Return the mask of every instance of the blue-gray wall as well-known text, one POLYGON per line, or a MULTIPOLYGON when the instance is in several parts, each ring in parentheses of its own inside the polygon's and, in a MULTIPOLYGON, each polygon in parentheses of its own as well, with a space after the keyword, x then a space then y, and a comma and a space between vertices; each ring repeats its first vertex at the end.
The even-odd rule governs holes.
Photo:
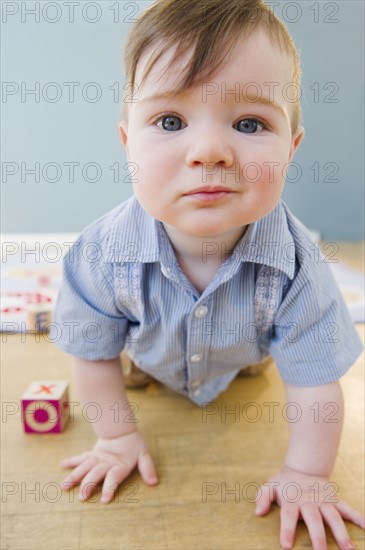
MULTIPOLYGON (((119 1, 76 2, 73 9, 64 2, 2 2, 2 159, 2 232, 57 232, 78 231, 131 195, 132 191, 124 165, 126 161, 118 135, 119 101, 124 83, 122 56, 123 45, 133 17, 151 2, 147 0, 140 2, 119 1), (80 84, 74 87, 74 102, 70 98, 71 82, 80 84), (29 170, 37 167, 39 182, 29 170), (27 92, 40 86, 36 96, 27 92), (74 163, 74 182, 70 163, 74 163), (93 102, 97 91, 102 96, 93 102)), ((303 75, 303 115, 306 132, 305 139, 295 159, 297 169, 290 169, 289 176, 293 181, 287 182, 284 197, 294 213, 310 228, 320 230, 323 239, 354 240, 363 238, 364 198, 364 46, 363 28, 364 2, 351 0, 331 2, 302 0, 297 2, 268 2, 274 10, 287 24, 301 52, 303 75)))

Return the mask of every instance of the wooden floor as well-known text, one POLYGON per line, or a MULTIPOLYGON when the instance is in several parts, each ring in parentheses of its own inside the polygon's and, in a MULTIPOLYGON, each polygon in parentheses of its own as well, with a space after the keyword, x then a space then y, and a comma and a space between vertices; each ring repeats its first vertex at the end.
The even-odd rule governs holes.
MULTIPOLYGON (((92 501, 81 503, 77 502, 77 489, 63 494, 59 486, 66 473, 58 465, 59 459, 90 449, 94 442, 93 431, 74 392, 68 358, 43 336, 37 342, 34 336, 2 336, 2 549, 30 550, 101 549, 222 549, 279 550, 279 508, 275 506, 266 518, 256 518, 252 502, 255 492, 255 484, 261 484, 281 466, 288 438, 287 425, 281 413, 284 402, 283 386, 274 364, 256 378, 239 378, 215 401, 217 413, 204 417, 205 411, 155 382, 146 389, 129 391, 129 399, 138 405, 137 417, 140 429, 150 443, 160 478, 160 485, 147 489, 136 472, 122 486, 115 500, 109 505, 99 504, 100 490, 92 501), (23 433, 18 406, 20 397, 30 382, 39 379, 70 381, 70 399, 74 404, 73 420, 61 435, 27 435, 23 433), (263 402, 280 402, 273 423, 269 422, 268 408, 263 402), (255 402, 262 415, 258 422, 252 422, 255 411, 243 408, 248 402, 255 402), (239 418, 223 412, 233 408, 239 402, 239 418)), ((340 488, 339 495, 364 512, 364 359, 363 355, 342 381, 347 407, 344 431, 332 479, 340 488)), ((342 256, 355 267, 363 266, 361 245, 343 246, 339 247, 342 256)), ((300 524, 296 539, 295 549, 311 548, 304 524, 300 524)), ((358 528, 348 523, 348 529, 358 549, 364 549, 364 533, 358 528)), ((329 533, 329 550, 338 547, 329 533)), ((358 326, 358 331, 363 336, 363 326, 358 326)))

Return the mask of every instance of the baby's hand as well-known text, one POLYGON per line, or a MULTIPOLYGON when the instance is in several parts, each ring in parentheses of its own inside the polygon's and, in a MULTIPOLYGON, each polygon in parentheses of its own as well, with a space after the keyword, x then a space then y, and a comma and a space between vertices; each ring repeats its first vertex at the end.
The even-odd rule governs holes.
POLYGON ((288 549, 292 548, 298 519, 302 519, 306 523, 314 550, 327 550, 327 545, 324 523, 328 524, 338 545, 341 550, 351 550, 355 548, 350 538, 343 520, 348 520, 365 530, 365 519, 362 514, 354 509, 346 502, 342 500, 337 500, 336 494, 337 485, 329 482, 326 478, 303 474, 285 467, 261 487, 261 495, 256 504, 256 513, 261 516, 268 513, 272 502, 276 501, 281 507, 280 520, 281 524, 280 533, 280 543, 283 548, 288 549))
POLYGON ((99 438, 91 451, 62 460, 60 466, 66 468, 75 468, 63 481, 61 487, 66 490, 80 483, 79 500, 87 500, 92 494, 97 484, 104 479, 100 502, 107 503, 112 499, 119 484, 129 476, 133 469, 137 466, 142 478, 147 485, 154 485, 158 483, 155 467, 147 444, 141 435, 136 431, 116 438, 106 439, 99 438))

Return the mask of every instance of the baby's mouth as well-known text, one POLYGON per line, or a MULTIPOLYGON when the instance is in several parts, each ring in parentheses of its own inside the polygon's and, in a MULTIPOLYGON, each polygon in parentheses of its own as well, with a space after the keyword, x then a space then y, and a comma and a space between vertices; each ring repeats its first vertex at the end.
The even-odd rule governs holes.
POLYGON ((192 198, 193 199, 205 202, 210 202, 222 199, 234 192, 230 188, 222 186, 206 186, 204 187, 196 188, 189 192, 184 195, 192 198))

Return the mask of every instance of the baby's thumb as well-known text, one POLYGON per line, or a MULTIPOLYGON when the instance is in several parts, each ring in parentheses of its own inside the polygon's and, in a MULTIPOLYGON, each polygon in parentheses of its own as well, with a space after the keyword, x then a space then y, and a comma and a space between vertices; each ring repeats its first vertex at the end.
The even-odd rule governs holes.
POLYGON ((158 483, 158 480, 154 464, 151 456, 148 451, 143 451, 139 454, 138 461, 138 469, 144 482, 148 485, 154 485, 158 483))

